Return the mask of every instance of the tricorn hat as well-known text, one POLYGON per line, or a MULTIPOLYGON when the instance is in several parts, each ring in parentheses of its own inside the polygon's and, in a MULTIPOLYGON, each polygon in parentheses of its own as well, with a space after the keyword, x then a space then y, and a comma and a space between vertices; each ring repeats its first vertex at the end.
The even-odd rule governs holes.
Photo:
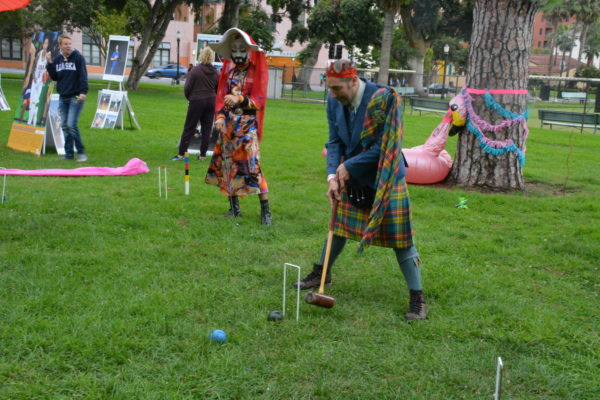
POLYGON ((231 59, 231 43, 235 40, 241 38, 248 46, 250 50, 257 51, 261 51, 261 49, 247 33, 237 28, 231 28, 225 32, 220 42, 208 44, 214 51, 222 57, 226 59, 231 59))

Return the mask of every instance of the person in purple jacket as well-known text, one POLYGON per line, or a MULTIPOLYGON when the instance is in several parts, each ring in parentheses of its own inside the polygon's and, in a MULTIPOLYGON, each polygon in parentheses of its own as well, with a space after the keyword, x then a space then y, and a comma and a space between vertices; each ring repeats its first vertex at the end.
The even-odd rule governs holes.
POLYGON ((213 50, 207 47, 200 54, 199 58, 200 64, 196 66, 188 72, 184 89, 184 93, 188 101, 188 109, 184 126, 180 141, 178 154, 171 159, 173 161, 183 160, 184 155, 187 150, 192 137, 195 133, 199 121, 200 123, 202 136, 201 141, 200 154, 197 160, 204 160, 209 144, 211 136, 215 111, 216 95, 219 77, 219 73, 212 64, 214 61, 214 54, 213 50))
POLYGON ((49 51, 47 55, 47 63, 46 68, 51 78, 57 82, 57 90, 60 96, 59 103, 59 110, 62 122, 61 126, 65 137, 65 156, 59 160, 74 160, 74 146, 77 151, 77 162, 87 161, 84 146, 82 142, 78 123, 88 91, 88 82, 86 64, 85 60, 79 51, 73 49, 71 37, 67 34, 61 34, 58 39, 60 49, 60 53, 52 59, 49 51))

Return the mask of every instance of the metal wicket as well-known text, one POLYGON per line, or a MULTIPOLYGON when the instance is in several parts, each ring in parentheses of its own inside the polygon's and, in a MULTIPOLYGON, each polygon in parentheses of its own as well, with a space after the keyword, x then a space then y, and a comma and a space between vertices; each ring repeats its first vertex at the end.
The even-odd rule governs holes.
POLYGON ((496 387, 494 395, 494 400, 500 400, 501 392, 502 378, 503 366, 503 362, 500 356, 497 360, 496 382, 496 387))
MULTIPOLYGON (((1 202, 2 204, 6 202, 7 201, 6 194, 6 181, 7 177, 6 173, 2 174, 4 175, 3 181, 2 192, 1 202)), ((0 168, 0 169, 4 170, 7 168, 1 167, 0 168)))
POLYGON ((299 287, 300 283, 301 271, 301 267, 290 263, 283 263, 283 295, 282 310, 282 314, 285 318, 286 304, 286 287, 287 285, 286 278, 287 267, 297 268, 297 278, 298 286, 296 300, 296 321, 300 320, 299 319, 300 297, 300 289, 299 287))
POLYGON ((163 187, 164 185, 164 190, 165 200, 168 199, 168 190, 167 171, 167 167, 164 165, 160 165, 156 168, 158 168, 158 184, 159 198, 162 198, 163 187), (160 172, 163 171, 162 173, 160 172), (162 185, 161 183, 162 180, 162 185))

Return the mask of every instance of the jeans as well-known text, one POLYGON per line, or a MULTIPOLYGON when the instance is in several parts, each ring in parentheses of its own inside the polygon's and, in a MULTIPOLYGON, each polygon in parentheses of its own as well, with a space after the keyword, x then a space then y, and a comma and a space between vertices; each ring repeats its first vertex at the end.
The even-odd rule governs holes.
POLYGON ((64 146, 65 150, 65 157, 70 159, 74 157, 74 145, 79 155, 85 154, 84 146, 81 139, 78 123, 84 102, 82 101, 77 101, 76 96, 66 97, 61 96, 59 100, 59 110, 61 118, 61 126, 63 131, 65 142, 64 146))

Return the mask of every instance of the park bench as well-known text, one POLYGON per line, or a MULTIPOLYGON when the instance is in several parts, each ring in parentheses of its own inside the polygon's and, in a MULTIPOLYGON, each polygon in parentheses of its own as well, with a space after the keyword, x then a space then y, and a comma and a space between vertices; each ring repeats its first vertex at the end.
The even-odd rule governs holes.
POLYGON ((421 116, 422 111, 442 113, 446 113, 449 107, 449 101, 430 99, 426 98, 410 97, 411 111, 411 115, 414 110, 418 110, 421 116))
POLYGON ((593 114, 595 113, 586 114, 575 112, 571 112, 548 110, 538 110, 542 129, 545 125, 549 125, 552 129, 552 125, 556 125, 580 128, 587 128, 594 129, 594 134, 600 126, 600 114, 593 114))
POLYGON ((579 101, 582 105, 586 98, 586 93, 584 92, 561 92, 561 98, 567 101, 572 100, 579 101))

